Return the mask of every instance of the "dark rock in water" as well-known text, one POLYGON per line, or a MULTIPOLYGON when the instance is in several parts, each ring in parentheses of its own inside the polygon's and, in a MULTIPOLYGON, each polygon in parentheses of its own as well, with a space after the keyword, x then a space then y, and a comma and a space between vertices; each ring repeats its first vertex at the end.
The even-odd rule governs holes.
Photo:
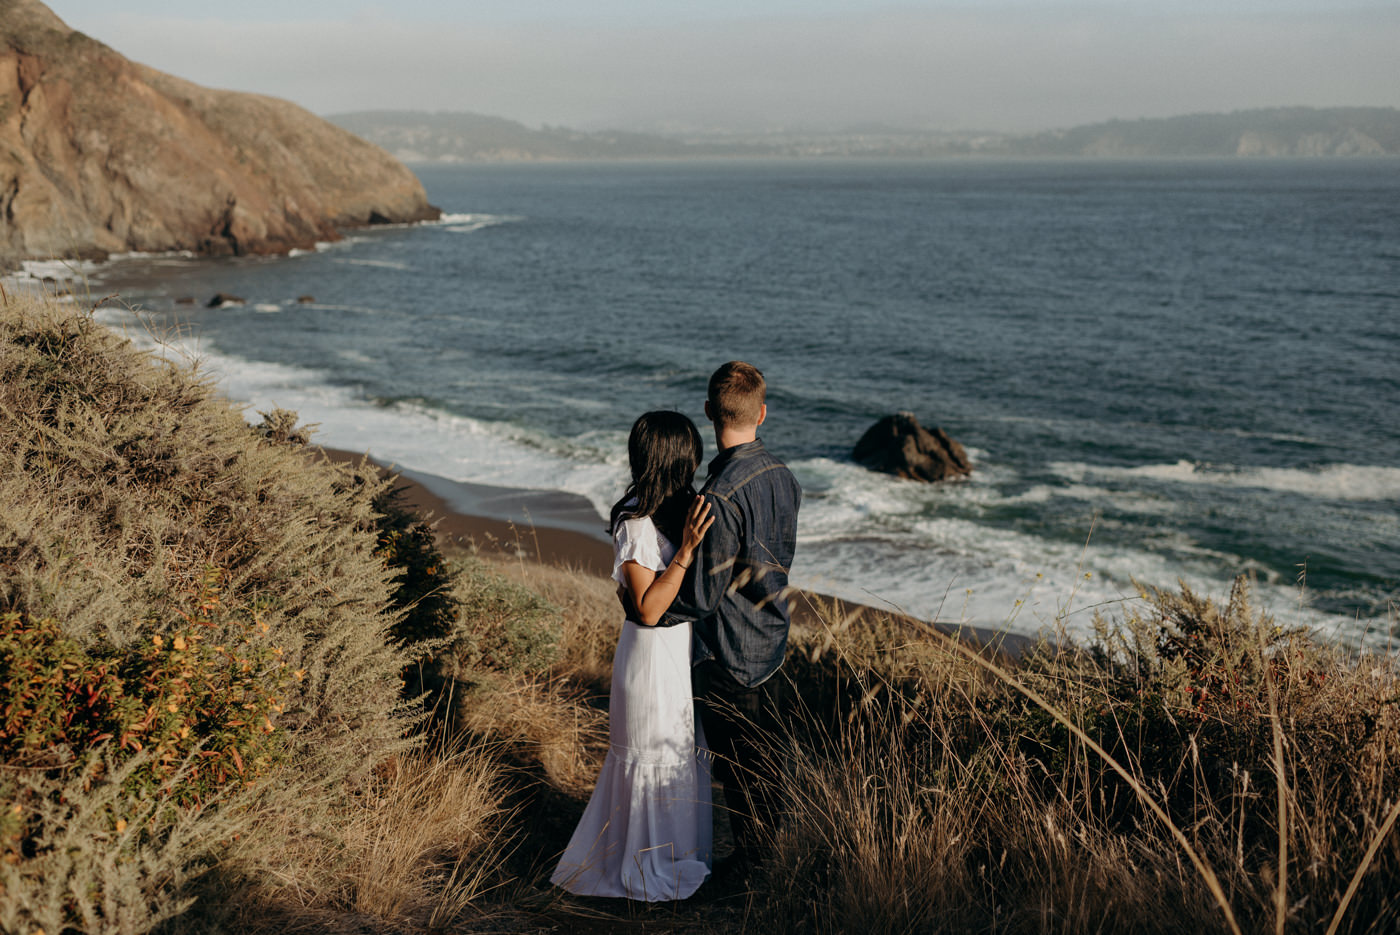
POLYGON ((392 223, 392 219, 378 211, 375 210, 370 212, 367 222, 370 225, 380 225, 392 223))
POLYGON ((209 308, 219 308, 228 305, 243 305, 247 301, 242 297, 221 292, 216 294, 210 299, 206 305, 209 308))
POLYGON ((881 419, 865 432, 855 446, 853 456, 857 462, 871 469, 909 479, 934 482, 971 474, 972 466, 964 447, 938 428, 924 429, 911 412, 902 412, 881 419))
POLYGON ((314 296, 307 294, 299 296, 296 301, 300 304, 310 304, 315 303, 316 300, 314 296))
POLYGON ((174 303, 178 305, 193 305, 196 299, 192 296, 181 296, 174 299, 174 303))

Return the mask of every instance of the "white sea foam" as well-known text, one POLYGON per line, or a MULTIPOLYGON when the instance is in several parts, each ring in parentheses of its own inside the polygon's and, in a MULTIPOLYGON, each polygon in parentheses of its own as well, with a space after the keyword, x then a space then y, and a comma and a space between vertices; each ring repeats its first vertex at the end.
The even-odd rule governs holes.
POLYGON ((315 371, 285 365, 247 361, 210 350, 196 340, 160 342, 136 324, 135 315, 115 312, 103 316, 104 323, 119 329, 137 345, 172 360, 198 361, 202 370, 215 378, 225 396, 254 413, 279 408, 297 411, 301 422, 317 424, 316 442, 353 451, 372 451, 376 458, 449 479, 491 485, 576 493, 589 499, 602 516, 626 483, 625 437, 608 438, 610 453, 592 449, 587 441, 561 442, 504 425, 446 413, 410 400, 383 405, 343 387, 331 386, 315 371))
MULTIPOLYGON (((874 535, 853 534, 841 539, 800 537, 792 581, 798 586, 904 612, 922 618, 1030 633, 1060 627, 1083 636, 1091 632, 1094 612, 1121 618, 1123 602, 1137 601, 1135 582, 1171 589, 1182 581, 1201 594, 1223 597, 1230 591, 1230 576, 1219 571, 1222 566, 1247 574, 1251 563, 1199 549, 1172 549, 1173 557, 1141 548, 1058 541, 1023 532, 956 518, 930 518, 917 523, 905 533, 892 534, 887 528, 874 535)), ((1316 628, 1354 638, 1365 624, 1301 606, 1298 592, 1286 583, 1261 576, 1255 591, 1259 605, 1272 611, 1280 622, 1316 628)), ((824 523, 822 504, 804 502, 801 531, 824 523)))
POLYGON ((59 281, 84 278, 91 275, 101 268, 101 264, 88 260, 64 259, 52 259, 48 260, 25 260, 20 263, 20 269, 10 275, 15 281, 26 280, 41 282, 48 279, 59 281))
POLYGON ((480 213, 457 213, 453 214, 445 214, 435 223, 447 230, 456 233, 470 233, 483 229, 524 220, 523 216, 509 215, 496 215, 480 213))
POLYGON ((1170 464, 1144 465, 1130 468, 1094 465, 1075 462, 1059 462, 1049 465, 1052 471, 1070 480, 1081 481, 1087 477, 1134 480, 1145 479, 1175 483, 1262 489, 1328 499, 1356 501, 1379 501, 1400 499, 1400 468, 1346 464, 1333 464, 1311 469, 1255 467, 1241 468, 1223 467, 1185 460, 1170 464))
POLYGON ((335 246, 335 242, 325 241, 316 241, 312 249, 298 248, 293 248, 287 252, 287 257, 291 258, 305 256, 325 251, 335 246))
POLYGON ((409 264, 399 261, 353 258, 337 258, 333 262, 343 264, 406 271, 411 269, 409 264))
POLYGON ((256 303, 252 306, 255 311, 262 313, 276 313, 282 311, 282 306, 274 303, 256 303))
POLYGON ((137 251, 123 252, 110 254, 108 258, 109 262, 132 260, 192 259, 197 255, 193 251, 185 250, 174 250, 172 251, 161 251, 155 252, 137 251))

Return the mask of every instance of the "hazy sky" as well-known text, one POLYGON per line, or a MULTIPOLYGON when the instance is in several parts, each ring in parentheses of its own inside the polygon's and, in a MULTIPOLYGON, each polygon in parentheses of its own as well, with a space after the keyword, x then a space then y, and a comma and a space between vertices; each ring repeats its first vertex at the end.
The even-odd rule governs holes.
POLYGON ((322 114, 363 109, 469 110, 521 120, 585 128, 832 127, 874 122, 947 129, 1041 129, 1102 120, 1285 105, 1400 105, 1400 0, 1154 0, 910 0, 898 4, 873 0, 406 0, 367 4, 351 0, 241 0, 217 3, 162 0, 52 0, 50 7, 70 24, 139 61, 203 84, 275 94, 322 114))

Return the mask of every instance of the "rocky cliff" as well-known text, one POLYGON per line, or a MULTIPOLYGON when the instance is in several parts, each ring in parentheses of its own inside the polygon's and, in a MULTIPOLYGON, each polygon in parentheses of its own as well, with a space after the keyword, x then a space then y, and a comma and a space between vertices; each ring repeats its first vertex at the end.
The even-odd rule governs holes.
POLYGON ((29 257, 102 257, 111 252, 186 250, 209 255, 273 253, 336 238, 338 229, 376 223, 422 220, 437 217, 416 177, 384 151, 286 101, 256 95, 208 89, 129 61, 102 43, 73 30, 37 0, 0 0, 0 266, 29 257))

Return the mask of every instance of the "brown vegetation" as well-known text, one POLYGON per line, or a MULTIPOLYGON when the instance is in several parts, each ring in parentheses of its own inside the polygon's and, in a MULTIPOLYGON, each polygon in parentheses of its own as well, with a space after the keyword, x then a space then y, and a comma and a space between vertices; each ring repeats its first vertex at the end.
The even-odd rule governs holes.
POLYGON ((327 464, 283 412, 252 429, 191 370, 148 360, 80 314, 25 300, 0 308, 0 874, 0 928, 7 932, 596 931, 998 932, 1393 931, 1400 925, 1400 715, 1400 668, 1392 656, 1355 654, 1281 627, 1251 606, 1245 581, 1223 599, 1149 591, 1085 645, 1061 638, 1029 650, 1011 667, 914 621, 818 605, 795 632, 786 666, 786 731, 772 740, 789 807, 767 857, 744 888, 707 888, 686 904, 650 906, 573 898, 546 881, 581 811, 606 748, 606 696, 619 618, 611 582, 592 574, 466 553, 443 557, 371 470, 327 464))

